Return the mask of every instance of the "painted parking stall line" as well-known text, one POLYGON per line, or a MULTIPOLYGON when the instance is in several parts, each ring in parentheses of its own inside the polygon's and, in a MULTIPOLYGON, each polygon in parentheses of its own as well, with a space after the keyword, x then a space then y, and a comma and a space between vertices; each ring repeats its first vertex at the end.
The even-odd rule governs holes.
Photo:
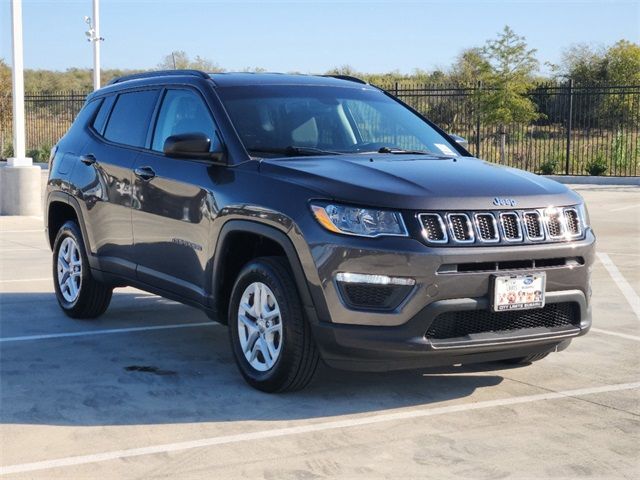
POLYGON ((596 387, 545 393, 465 404, 411 410, 379 415, 372 415, 350 419, 325 422, 246 433, 213 437, 190 441, 111 451, 94 454, 76 456, 0 467, 0 475, 38 471, 141 456, 157 454, 164 454, 200 448, 303 434, 370 425, 394 421, 402 421, 445 414, 471 411, 543 401, 581 397, 589 395, 636 389, 640 388, 639 382, 596 387))
POLYGON ((640 320, 640 298, 633 288, 624 277, 611 259, 608 254, 599 252, 598 251, 597 256, 626 299, 638 319, 640 320))
POLYGON ((135 327, 112 329, 108 329, 88 331, 45 334, 0 338, 0 343, 5 343, 33 341, 63 338, 90 336, 115 334, 137 332, 163 330, 184 328, 205 327, 220 326, 222 325, 213 321, 193 323, 149 326, 141 327, 135 327))

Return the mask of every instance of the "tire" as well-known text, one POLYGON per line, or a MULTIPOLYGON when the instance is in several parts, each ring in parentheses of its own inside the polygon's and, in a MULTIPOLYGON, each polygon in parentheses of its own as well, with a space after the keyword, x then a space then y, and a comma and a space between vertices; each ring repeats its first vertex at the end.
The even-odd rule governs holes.
POLYGON ((310 382, 317 368, 320 357, 309 325, 305 317, 293 277, 286 260, 281 257, 260 257, 248 263, 237 276, 232 292, 228 315, 229 335, 232 349, 238 368, 248 384, 259 390, 270 393, 300 390, 310 382), (258 296, 262 300, 256 304, 258 296), (241 308, 241 303, 247 308, 241 308), (275 314, 276 308, 279 314, 275 314))
POLYGON ((58 231, 54 242, 53 255, 53 275, 56 298, 64 313, 72 318, 81 319, 90 319, 98 317, 106 311, 112 296, 112 289, 94 279, 91 273, 83 239, 78 224, 74 221, 67 221, 58 231))
POLYGON ((503 363, 515 365, 520 364, 529 364, 543 359, 547 357, 550 352, 546 352, 542 353, 534 354, 528 356, 509 359, 503 360, 503 363))

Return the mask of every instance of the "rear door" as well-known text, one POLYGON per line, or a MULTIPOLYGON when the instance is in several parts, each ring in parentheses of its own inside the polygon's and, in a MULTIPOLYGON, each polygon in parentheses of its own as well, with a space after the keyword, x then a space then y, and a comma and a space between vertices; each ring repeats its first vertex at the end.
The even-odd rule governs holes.
POLYGON ((140 150, 144 146, 160 90, 157 88, 113 94, 105 97, 92 123, 90 139, 82 150, 80 160, 73 172, 74 182, 78 191, 77 196, 83 199, 84 219, 92 251, 99 256, 100 268, 117 273, 131 276, 135 275, 135 261, 133 257, 133 238, 131 220, 133 163, 140 150))
POLYGON ((151 148, 137 157, 134 167, 134 198, 133 219, 134 255, 138 263, 137 274, 139 280, 154 286, 177 293, 184 297, 203 302, 206 298, 207 277, 206 272, 210 254, 210 237, 211 221, 215 213, 214 193, 216 172, 223 168, 203 160, 176 159, 165 156, 162 152, 166 137, 182 133, 205 133, 212 141, 212 145, 218 142, 217 128, 209 109, 198 90, 186 87, 173 87, 165 90, 155 124, 155 130, 150 141, 151 148))

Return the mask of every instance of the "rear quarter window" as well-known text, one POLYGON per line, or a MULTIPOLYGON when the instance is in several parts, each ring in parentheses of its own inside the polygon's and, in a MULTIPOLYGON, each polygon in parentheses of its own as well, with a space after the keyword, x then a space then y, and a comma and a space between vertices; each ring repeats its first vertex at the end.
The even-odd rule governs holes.
POLYGON ((115 100, 115 95, 111 95, 103 99, 99 111, 95 117, 92 125, 95 131, 101 135, 103 134, 107 119, 112 107, 115 100))
POLYGON ((110 116, 104 134, 106 139, 116 143, 137 147, 143 147, 145 143, 150 121, 154 110, 158 94, 158 90, 145 90, 119 94, 110 116))

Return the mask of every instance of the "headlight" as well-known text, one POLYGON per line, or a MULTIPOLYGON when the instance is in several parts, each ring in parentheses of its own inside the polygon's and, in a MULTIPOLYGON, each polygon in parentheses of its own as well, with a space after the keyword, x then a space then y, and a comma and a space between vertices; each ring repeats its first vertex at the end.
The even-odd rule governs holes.
POLYGON ((332 204, 326 205, 311 205, 312 210, 316 219, 323 227, 332 232, 367 237, 390 236, 407 236, 407 231, 401 215, 397 212, 332 204))
POLYGON ((578 211, 582 221, 584 229, 586 229, 590 224, 589 214, 585 203, 584 202, 576 206, 577 211, 578 211))

